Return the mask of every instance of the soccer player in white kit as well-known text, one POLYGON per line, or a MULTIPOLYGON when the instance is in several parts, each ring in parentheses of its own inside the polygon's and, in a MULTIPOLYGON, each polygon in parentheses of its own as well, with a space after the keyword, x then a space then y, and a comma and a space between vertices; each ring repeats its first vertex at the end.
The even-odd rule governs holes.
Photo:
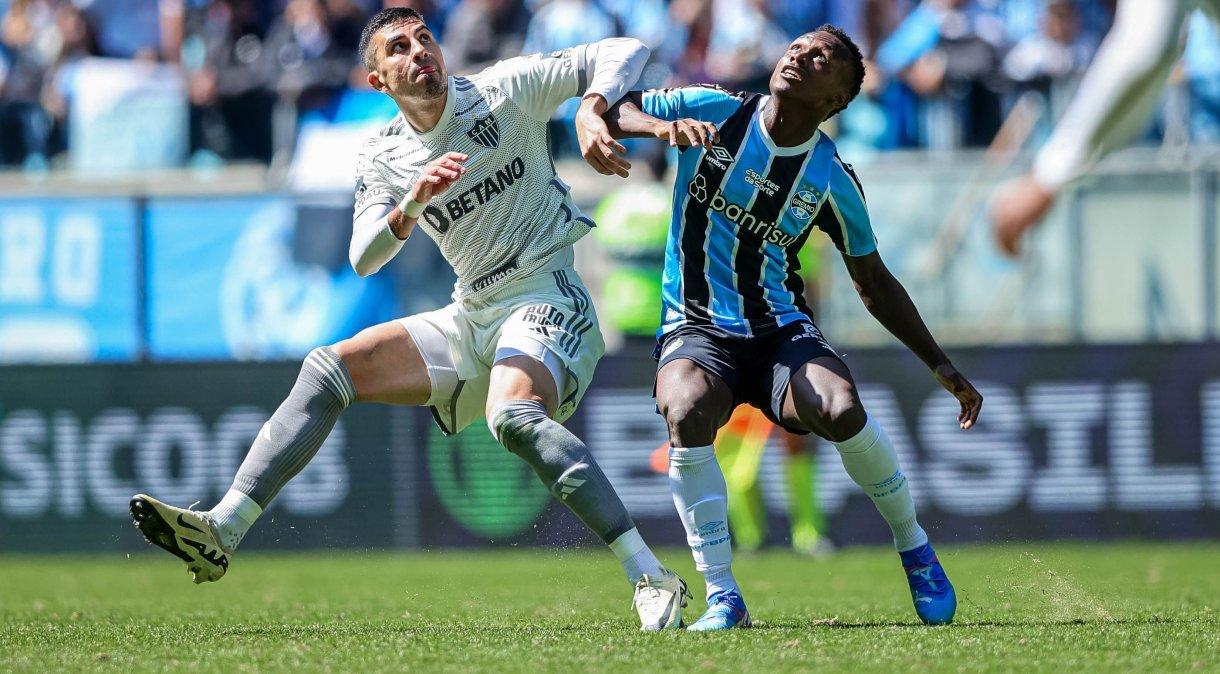
POLYGON ((1220 0, 1119 0, 1114 24, 1083 79, 1069 107, 1038 154, 1031 172, 1000 187, 990 209, 996 238, 1002 250, 1013 256, 1017 253, 1023 233, 1038 224, 1053 205, 1063 188, 1105 155, 1128 142, 1143 127, 1184 47, 1184 27, 1192 11, 1205 8, 1214 20, 1220 19, 1220 0))
POLYGON ((196 582, 219 580, 242 537, 283 485, 310 461, 345 407, 359 401, 429 406, 444 433, 455 433, 483 417, 499 441, 531 466, 551 491, 612 549, 635 588, 634 605, 646 630, 679 627, 687 594, 684 582, 660 563, 641 538, 623 504, 583 443, 558 423, 570 417, 585 391, 604 346, 590 297, 573 269, 573 244, 594 226, 573 203, 567 186, 557 177, 549 152, 546 123, 562 101, 583 95, 577 126, 583 155, 602 172, 625 175, 628 167, 599 115, 636 81, 648 52, 638 40, 610 39, 549 54, 509 59, 468 78, 447 76, 442 53, 420 14, 398 7, 379 12, 367 24, 360 44, 371 86, 393 98, 401 111, 360 152, 350 261, 361 276, 374 273, 392 258, 417 225, 433 238, 458 275, 452 305, 367 329, 350 339, 311 351, 289 396, 261 430, 227 494, 215 508, 201 513, 173 507, 142 494, 132 498, 132 515, 146 539, 183 559, 196 582))

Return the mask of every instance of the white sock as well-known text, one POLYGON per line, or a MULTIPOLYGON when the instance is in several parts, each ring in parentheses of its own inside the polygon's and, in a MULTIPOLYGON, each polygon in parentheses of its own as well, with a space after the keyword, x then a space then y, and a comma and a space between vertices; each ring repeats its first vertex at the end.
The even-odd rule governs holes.
POLYGON ((870 416, 862 430, 855 436, 843 442, 835 443, 846 471, 856 484, 863 488, 892 530, 896 549, 901 552, 916 548, 928 542, 927 534, 917 522, 915 507, 905 476, 900 469, 895 451, 883 428, 870 416))
POLYGON ((235 550, 248 530, 263 512, 262 508, 256 502, 243 492, 230 488, 220 502, 207 513, 217 530, 222 548, 231 553, 235 550))
POLYGON ((731 570, 732 555, 727 512, 727 486, 711 445, 687 448, 671 447, 669 455, 669 482, 675 505, 687 534, 687 539, 698 570, 704 577, 709 596, 716 592, 737 591, 738 587, 731 570))
POLYGON ((608 545, 621 564, 629 579, 633 583, 637 582, 643 575, 658 576, 664 574, 664 568, 643 540, 637 529, 633 528, 619 536, 608 545))

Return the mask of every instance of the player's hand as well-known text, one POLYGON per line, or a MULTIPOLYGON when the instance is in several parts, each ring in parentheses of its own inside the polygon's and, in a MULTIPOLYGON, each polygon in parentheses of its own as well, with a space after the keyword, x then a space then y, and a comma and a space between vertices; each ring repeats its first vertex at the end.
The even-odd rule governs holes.
POLYGON ((990 208, 990 213, 997 245, 1007 256, 1014 257, 1019 253, 1021 240, 1025 232, 1039 223, 1054 204, 1057 195, 1041 185, 1029 174, 1020 178, 1009 181, 999 188, 990 208))
POLYGON ((715 124, 694 119, 687 118, 669 122, 661 122, 653 133, 658 139, 668 142, 671 147, 701 147, 710 148, 713 143, 719 141, 719 134, 715 124))
POLYGON ((604 108, 604 99, 597 96, 584 99, 576 116, 575 124, 581 155, 590 166, 603 175, 617 175, 624 178, 628 176, 631 165, 622 155, 626 153, 626 148, 613 138, 606 123, 602 118, 598 108, 604 108))
POLYGON ((411 188, 411 198, 418 203, 422 204, 427 203, 433 198, 447 191, 467 170, 464 164, 469 158, 466 154, 458 152, 448 152, 425 165, 419 178, 411 188))
POLYGON ((960 428, 964 430, 971 428, 977 420, 982 406, 983 398, 971 383, 951 364, 946 363, 936 367, 934 371, 934 376, 941 385, 958 399, 961 405, 961 411, 958 418, 960 428))

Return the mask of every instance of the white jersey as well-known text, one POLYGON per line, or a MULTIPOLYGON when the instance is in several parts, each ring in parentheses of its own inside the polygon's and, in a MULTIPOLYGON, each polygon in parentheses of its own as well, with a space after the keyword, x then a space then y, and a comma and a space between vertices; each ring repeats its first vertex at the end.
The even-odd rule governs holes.
POLYGON ((568 186, 557 176, 550 154, 546 124, 560 103, 585 91, 588 84, 585 45, 546 55, 534 55, 502 61, 471 77, 449 77, 447 103, 438 124, 428 132, 415 131, 400 113, 362 147, 357 166, 356 216, 372 205, 401 203, 427 163, 451 150, 469 155, 466 172, 453 186, 430 202, 416 223, 433 239, 458 276, 454 300, 486 293, 503 282, 555 266, 571 265, 571 245, 595 226, 573 203, 568 186))

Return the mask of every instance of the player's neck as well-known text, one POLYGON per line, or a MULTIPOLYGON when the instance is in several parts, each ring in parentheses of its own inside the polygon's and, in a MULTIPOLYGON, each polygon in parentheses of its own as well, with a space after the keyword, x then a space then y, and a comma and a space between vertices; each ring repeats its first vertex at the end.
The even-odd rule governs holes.
POLYGON ((447 102, 448 91, 447 87, 438 97, 428 98, 395 99, 397 104, 405 119, 415 131, 425 133, 433 130, 442 118, 447 102))
POLYGON ((814 108, 802 103, 788 102, 780 97, 773 95, 769 98, 763 111, 761 120, 772 140, 780 147, 794 147, 802 145, 811 139, 826 116, 826 111, 814 108))

